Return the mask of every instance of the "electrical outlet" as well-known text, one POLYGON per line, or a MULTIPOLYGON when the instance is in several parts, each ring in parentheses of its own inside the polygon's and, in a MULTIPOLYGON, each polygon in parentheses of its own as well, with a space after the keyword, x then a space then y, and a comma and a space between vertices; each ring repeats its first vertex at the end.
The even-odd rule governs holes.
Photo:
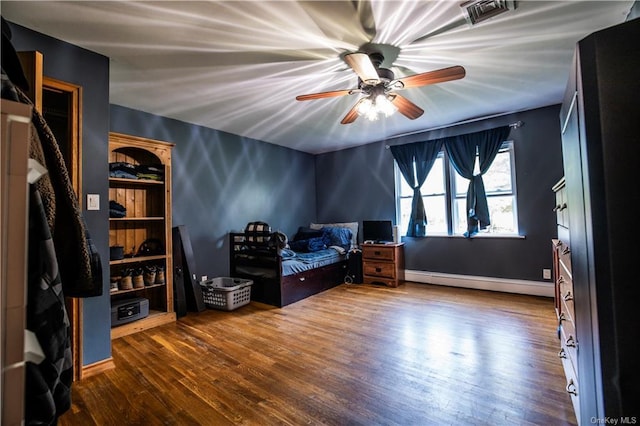
POLYGON ((543 279, 551 279, 551 270, 549 269, 543 269, 543 279))

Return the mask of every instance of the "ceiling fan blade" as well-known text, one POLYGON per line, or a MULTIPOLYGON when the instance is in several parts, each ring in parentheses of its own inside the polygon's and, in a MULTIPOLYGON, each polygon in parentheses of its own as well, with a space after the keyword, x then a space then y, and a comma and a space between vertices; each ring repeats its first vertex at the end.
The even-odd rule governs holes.
POLYGON ((352 123, 357 119, 359 115, 357 111, 358 107, 362 101, 363 99, 362 97, 351 109, 344 117, 341 122, 341 124, 348 124, 352 123))
POLYGON ((345 55, 344 58, 345 62, 353 69, 363 82, 373 85, 378 84, 380 81, 378 74, 368 54, 357 52, 345 55))
POLYGON ((401 114, 405 115, 409 119, 413 120, 421 116, 425 112, 423 110, 412 102, 405 98, 397 94, 394 94, 394 97, 391 101, 401 114))
POLYGON ((354 90, 340 90, 336 91, 332 91, 301 95, 296 96, 296 100, 301 101, 319 99, 323 98, 336 97, 348 95, 354 92, 354 90))
POLYGON ((462 66, 454 66, 452 67, 444 68, 442 69, 413 75, 398 79, 404 86, 402 89, 417 87, 464 78, 466 71, 462 66))

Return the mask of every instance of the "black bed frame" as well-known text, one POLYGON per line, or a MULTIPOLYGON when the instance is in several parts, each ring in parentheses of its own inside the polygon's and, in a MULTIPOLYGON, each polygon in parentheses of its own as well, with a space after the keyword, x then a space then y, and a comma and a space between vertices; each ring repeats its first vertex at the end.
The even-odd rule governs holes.
POLYGON ((230 273, 232 277, 244 278, 253 280, 251 292, 251 300, 279 307, 288 305, 343 283, 347 272, 347 260, 292 275, 282 276, 282 258, 278 253, 278 249, 267 242, 248 241, 248 236, 252 237, 256 234, 234 233, 229 233, 230 245, 230 273), (243 273, 237 269, 241 266, 257 267, 269 273, 256 275, 243 273))

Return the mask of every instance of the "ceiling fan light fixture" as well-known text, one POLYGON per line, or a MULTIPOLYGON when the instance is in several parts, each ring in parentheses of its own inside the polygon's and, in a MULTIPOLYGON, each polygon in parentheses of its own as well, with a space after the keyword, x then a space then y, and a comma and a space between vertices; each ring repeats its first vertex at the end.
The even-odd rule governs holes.
POLYGON ((349 65, 358 77, 358 86, 354 89, 330 91, 296 96, 296 100, 301 101, 351 95, 358 93, 363 94, 340 121, 341 124, 348 124, 352 123, 361 116, 371 121, 375 121, 382 117, 389 117, 397 111, 410 120, 414 120, 422 116, 424 110, 406 98, 396 93, 394 91, 418 87, 460 79, 466 75, 463 66, 453 66, 423 73, 406 76, 396 80, 393 72, 389 69, 380 67, 384 59, 383 53, 374 51, 368 54, 363 52, 348 53, 343 56, 344 61, 349 65))
POLYGON ((370 97, 364 97, 359 103, 357 109, 357 113, 361 116, 365 116, 369 111, 373 109, 373 103, 370 97))
POLYGON ((374 95, 372 94, 362 99, 359 103, 357 109, 357 113, 371 121, 376 121, 382 116, 389 117, 397 111, 397 107, 393 104, 387 95, 381 94, 374 95))
POLYGON ((375 104, 379 112, 385 115, 385 117, 389 117, 395 113, 397 109, 393 103, 389 100, 388 96, 384 95, 378 95, 376 98, 375 104))

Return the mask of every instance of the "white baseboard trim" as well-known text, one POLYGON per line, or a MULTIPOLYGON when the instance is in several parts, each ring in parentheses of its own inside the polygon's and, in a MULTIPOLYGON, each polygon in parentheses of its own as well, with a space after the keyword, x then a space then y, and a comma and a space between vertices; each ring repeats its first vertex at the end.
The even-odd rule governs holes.
POLYGON ((529 295, 549 297, 554 297, 554 286, 552 282, 522 280, 475 276, 450 274, 424 271, 410 270, 405 270, 405 280, 414 282, 484 290, 496 291, 529 295))

